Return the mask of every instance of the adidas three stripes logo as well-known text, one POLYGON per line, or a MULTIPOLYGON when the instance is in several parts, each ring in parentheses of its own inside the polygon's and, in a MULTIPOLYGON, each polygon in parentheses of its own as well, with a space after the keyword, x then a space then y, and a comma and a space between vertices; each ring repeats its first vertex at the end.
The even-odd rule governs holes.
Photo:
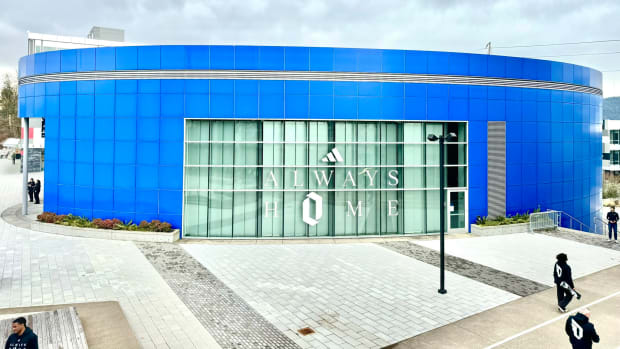
POLYGON ((330 152, 328 152, 326 156, 322 158, 322 162, 330 162, 335 163, 344 161, 343 157, 341 155, 335 146, 330 152))

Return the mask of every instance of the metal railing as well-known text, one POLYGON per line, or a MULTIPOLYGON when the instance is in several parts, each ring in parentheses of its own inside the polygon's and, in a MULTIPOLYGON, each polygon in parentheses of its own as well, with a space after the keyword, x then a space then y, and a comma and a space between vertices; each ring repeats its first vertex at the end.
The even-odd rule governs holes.
POLYGON ((606 223, 601 219, 595 216, 594 225, 591 227, 563 211, 550 210, 542 212, 537 212, 530 214, 530 231, 554 229, 561 227, 576 230, 584 231, 597 234, 604 234, 606 223))
POLYGON ((591 227, 563 211, 549 210, 542 212, 537 212, 530 214, 530 231, 553 229, 556 229, 560 227, 565 228, 582 231, 605 236, 607 231, 608 222, 597 215, 593 216, 593 223, 591 227))
POLYGON ((597 216, 595 216, 594 219, 594 226, 593 224, 594 229, 593 233, 602 235, 606 235, 606 229, 608 225, 608 221, 597 216))
POLYGON ((530 231, 534 232, 538 230, 557 229, 560 224, 561 218, 561 212, 557 211, 549 210, 550 211, 537 212, 530 214, 530 231))
POLYGON ((591 232, 593 232, 592 231, 591 227, 563 211, 558 211, 561 213, 561 217, 559 226, 565 228, 582 231, 591 232))

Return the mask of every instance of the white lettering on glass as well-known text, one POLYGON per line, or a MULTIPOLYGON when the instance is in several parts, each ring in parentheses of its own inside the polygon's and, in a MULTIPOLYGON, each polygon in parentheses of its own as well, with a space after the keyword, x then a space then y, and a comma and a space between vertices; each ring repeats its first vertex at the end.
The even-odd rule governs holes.
POLYGON ((271 216, 275 218, 278 217, 277 212, 278 214, 277 210, 278 202, 271 202, 271 206, 269 201, 265 201, 265 213, 264 217, 267 218, 269 218, 269 212, 271 212, 274 214, 271 216))
POLYGON ((398 200, 388 200, 388 216, 398 216, 398 200))
POLYGON ((307 195, 303 202, 303 216, 302 218, 304 222, 311 226, 318 224, 322 216, 322 197, 314 192, 312 192, 307 195), (310 214, 310 208, 311 202, 314 202, 315 206, 313 218, 310 214))
POLYGON ((363 216, 362 207, 363 207, 363 203, 362 201, 358 201, 356 206, 354 210, 352 203, 350 202, 352 201, 347 201, 348 208, 347 212, 347 216, 351 216, 352 213, 354 217, 355 216, 363 216))
POLYGON ((350 170, 349 172, 348 170, 346 177, 342 186, 346 188, 348 180, 349 181, 351 181, 352 185, 352 187, 356 187, 356 183, 354 178, 353 177, 350 170))
POLYGON ((294 172, 294 187, 302 187, 303 185, 304 184, 299 184, 298 181, 298 172, 296 169, 294 172))
POLYGON ((334 174, 334 170, 330 170, 330 173, 328 178, 325 172, 327 171, 323 170, 319 171, 315 170, 314 172, 316 180, 317 180, 317 185, 320 186, 322 185, 329 186, 330 183, 333 175, 334 174), (318 172, 322 172, 320 177, 318 172), (325 182, 324 183, 324 184, 321 183, 325 182))
POLYGON ((366 168, 359 174, 366 174, 364 175, 368 176, 369 182, 369 186, 372 187, 374 186, 374 180, 378 172, 376 169, 374 172, 374 174, 371 174, 369 169, 367 168, 366 168))
POLYGON ((398 170, 397 170, 393 169, 395 170, 390 170, 388 173, 389 180, 388 181, 388 185, 391 186, 397 186, 399 182, 398 175, 398 170))
MULTIPOLYGON (((275 176, 272 170, 271 172, 270 170, 268 178, 269 176, 270 177, 273 183, 273 187, 276 188, 278 187, 278 184, 275 176)), ((269 178, 267 179, 269 182, 269 178)))

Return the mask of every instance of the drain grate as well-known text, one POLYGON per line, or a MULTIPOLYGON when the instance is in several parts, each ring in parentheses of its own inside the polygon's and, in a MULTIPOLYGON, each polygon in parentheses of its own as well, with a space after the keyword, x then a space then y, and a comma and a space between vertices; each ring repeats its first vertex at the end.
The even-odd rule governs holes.
POLYGON ((304 327, 306 328, 302 328, 297 331, 299 333, 303 336, 304 336, 315 333, 315 331, 309 327, 304 327))

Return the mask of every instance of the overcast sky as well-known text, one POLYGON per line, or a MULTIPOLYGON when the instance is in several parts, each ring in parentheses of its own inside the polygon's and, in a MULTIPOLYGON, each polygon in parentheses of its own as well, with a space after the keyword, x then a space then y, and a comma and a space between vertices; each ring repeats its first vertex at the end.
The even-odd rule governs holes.
MULTIPOLYGON (((85 36, 93 25, 125 29, 126 41, 151 44, 231 44, 331 46, 435 50, 483 53, 486 42, 491 41, 494 46, 505 46, 620 39, 620 0, 534 0, 380 0, 247 0, 243 1, 223 0, 110 0, 101 1, 56 0, 3 0, 0 9, 0 72, 16 72, 18 58, 26 53, 26 31, 73 36, 85 36)), ((620 54, 551 57, 545 58, 589 66, 603 71, 605 97, 620 96, 620 54)), ((493 53, 498 54, 531 57, 620 52, 620 41, 610 43, 503 49, 495 49, 493 53)))

